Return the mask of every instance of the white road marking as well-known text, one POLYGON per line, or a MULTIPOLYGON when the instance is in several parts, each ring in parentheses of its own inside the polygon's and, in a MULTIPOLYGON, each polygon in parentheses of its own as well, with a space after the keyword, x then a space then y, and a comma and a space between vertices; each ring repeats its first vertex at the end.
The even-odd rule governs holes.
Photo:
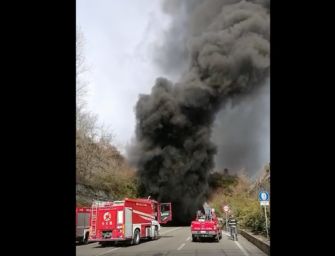
POLYGON ((178 227, 167 231, 163 233, 160 233, 161 235, 164 234, 174 231, 181 228, 182 227, 178 227))
POLYGON ((242 247, 243 246, 238 243, 240 242, 235 241, 236 245, 238 246, 245 256, 249 256, 249 253, 242 247))
POLYGON ((177 250, 181 250, 185 245, 185 243, 181 244, 181 246, 179 246, 177 250))
POLYGON ((188 241, 192 238, 190 237, 189 237, 185 240, 188 241))
POLYGON ((112 249, 108 251, 101 253, 97 255, 94 256, 100 256, 111 252, 122 248, 115 248, 113 249, 112 249))

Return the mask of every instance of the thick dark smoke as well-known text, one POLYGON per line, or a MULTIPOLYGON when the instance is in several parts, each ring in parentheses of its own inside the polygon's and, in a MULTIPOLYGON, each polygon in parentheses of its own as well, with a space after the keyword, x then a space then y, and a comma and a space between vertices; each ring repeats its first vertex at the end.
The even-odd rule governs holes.
POLYGON ((223 171, 225 167, 229 169, 229 174, 243 169, 248 176, 254 178, 258 173, 270 159, 270 107, 270 85, 268 80, 266 83, 250 94, 244 95, 234 99, 229 100, 218 114, 214 123, 212 141, 218 146, 218 151, 215 157, 215 169, 223 171))
MULTIPOLYGON (((217 152, 216 143, 211 141, 214 122, 219 111, 231 98, 251 93, 260 86, 269 75, 270 64, 269 59, 270 50, 269 41, 269 13, 267 1, 248 1, 200 0, 174 1, 168 0, 164 6, 166 12, 170 14, 176 21, 172 23, 171 32, 166 34, 173 36, 176 32, 181 36, 169 38, 167 52, 170 55, 162 65, 166 67, 183 67, 183 59, 188 60, 189 66, 177 85, 163 78, 158 78, 150 95, 141 95, 136 106, 136 143, 131 152, 132 160, 136 163, 140 180, 140 185, 143 195, 150 195, 160 201, 173 201, 173 214, 175 223, 188 224, 198 208, 202 206, 208 195, 208 181, 209 173, 214 167, 214 157, 217 152), (182 24, 184 28, 179 27, 178 22, 182 24)), ((163 50, 160 58, 164 56, 163 50)))

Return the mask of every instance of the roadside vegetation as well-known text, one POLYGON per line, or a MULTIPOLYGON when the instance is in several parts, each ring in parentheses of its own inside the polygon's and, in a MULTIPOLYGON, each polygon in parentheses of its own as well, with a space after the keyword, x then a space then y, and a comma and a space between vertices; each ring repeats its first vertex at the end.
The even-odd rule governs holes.
MULTIPOLYGON (((238 221, 239 228, 247 229, 255 234, 266 235, 266 227, 264 210, 263 205, 261 208, 258 198, 258 192, 261 190, 269 190, 270 182, 269 178, 270 172, 270 166, 266 165, 259 180, 252 182, 245 174, 233 175, 218 173, 215 174, 216 186, 210 198, 210 203, 217 213, 225 219, 225 214, 222 208, 225 205, 229 205, 231 212, 235 216, 238 221)), ((269 207, 267 207, 268 226, 270 227, 270 214, 269 207)))

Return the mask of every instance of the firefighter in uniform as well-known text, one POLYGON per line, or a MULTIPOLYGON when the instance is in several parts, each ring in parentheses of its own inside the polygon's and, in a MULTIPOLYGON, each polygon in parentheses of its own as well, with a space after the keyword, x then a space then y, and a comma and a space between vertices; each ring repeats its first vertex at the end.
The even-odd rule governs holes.
POLYGON ((237 222, 235 218, 234 219, 234 215, 231 215, 229 218, 228 223, 230 229, 230 233, 231 237, 233 237, 233 233, 234 231, 237 235, 237 222))

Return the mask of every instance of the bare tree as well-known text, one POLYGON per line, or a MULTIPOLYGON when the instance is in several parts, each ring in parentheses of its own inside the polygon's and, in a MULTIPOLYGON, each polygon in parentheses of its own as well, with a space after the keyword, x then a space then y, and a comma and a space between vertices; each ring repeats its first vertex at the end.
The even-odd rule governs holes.
POLYGON ((81 30, 77 26, 76 51, 76 164, 77 182, 85 183, 85 182, 90 180, 96 175, 100 173, 107 172, 113 169, 118 168, 120 160, 117 154, 112 155, 113 147, 111 146, 112 140, 112 134, 107 127, 98 124, 98 116, 92 113, 86 109, 86 98, 88 90, 87 89, 88 83, 83 75, 88 71, 83 50, 85 42, 84 40, 84 36, 81 30))
POLYGON ((76 173, 77 183, 90 185, 96 188, 103 188, 107 190, 115 196, 130 196, 136 194, 134 170, 130 168, 126 160, 113 144, 113 134, 110 128, 104 125, 99 124, 97 115, 87 110, 86 105, 86 100, 88 83, 84 75, 88 70, 83 52, 84 42, 84 35, 77 27, 76 50, 76 139, 76 173))
POLYGON ((88 83, 82 77, 83 74, 88 71, 88 69, 85 63, 85 57, 83 51, 85 40, 84 36, 80 28, 78 27, 77 26, 76 35, 76 88, 77 112, 81 110, 84 106, 85 105, 85 101, 84 99, 87 93, 87 87, 88 83))
POLYGON ((83 78, 83 74, 88 71, 85 61, 85 57, 83 52, 84 42, 84 36, 80 28, 77 26, 76 37, 76 166, 77 182, 83 182, 88 179, 92 176, 94 160, 96 154, 98 149, 94 142, 96 135, 96 130, 97 116, 92 114, 85 110, 86 101, 85 98, 87 94, 87 81, 83 78))

